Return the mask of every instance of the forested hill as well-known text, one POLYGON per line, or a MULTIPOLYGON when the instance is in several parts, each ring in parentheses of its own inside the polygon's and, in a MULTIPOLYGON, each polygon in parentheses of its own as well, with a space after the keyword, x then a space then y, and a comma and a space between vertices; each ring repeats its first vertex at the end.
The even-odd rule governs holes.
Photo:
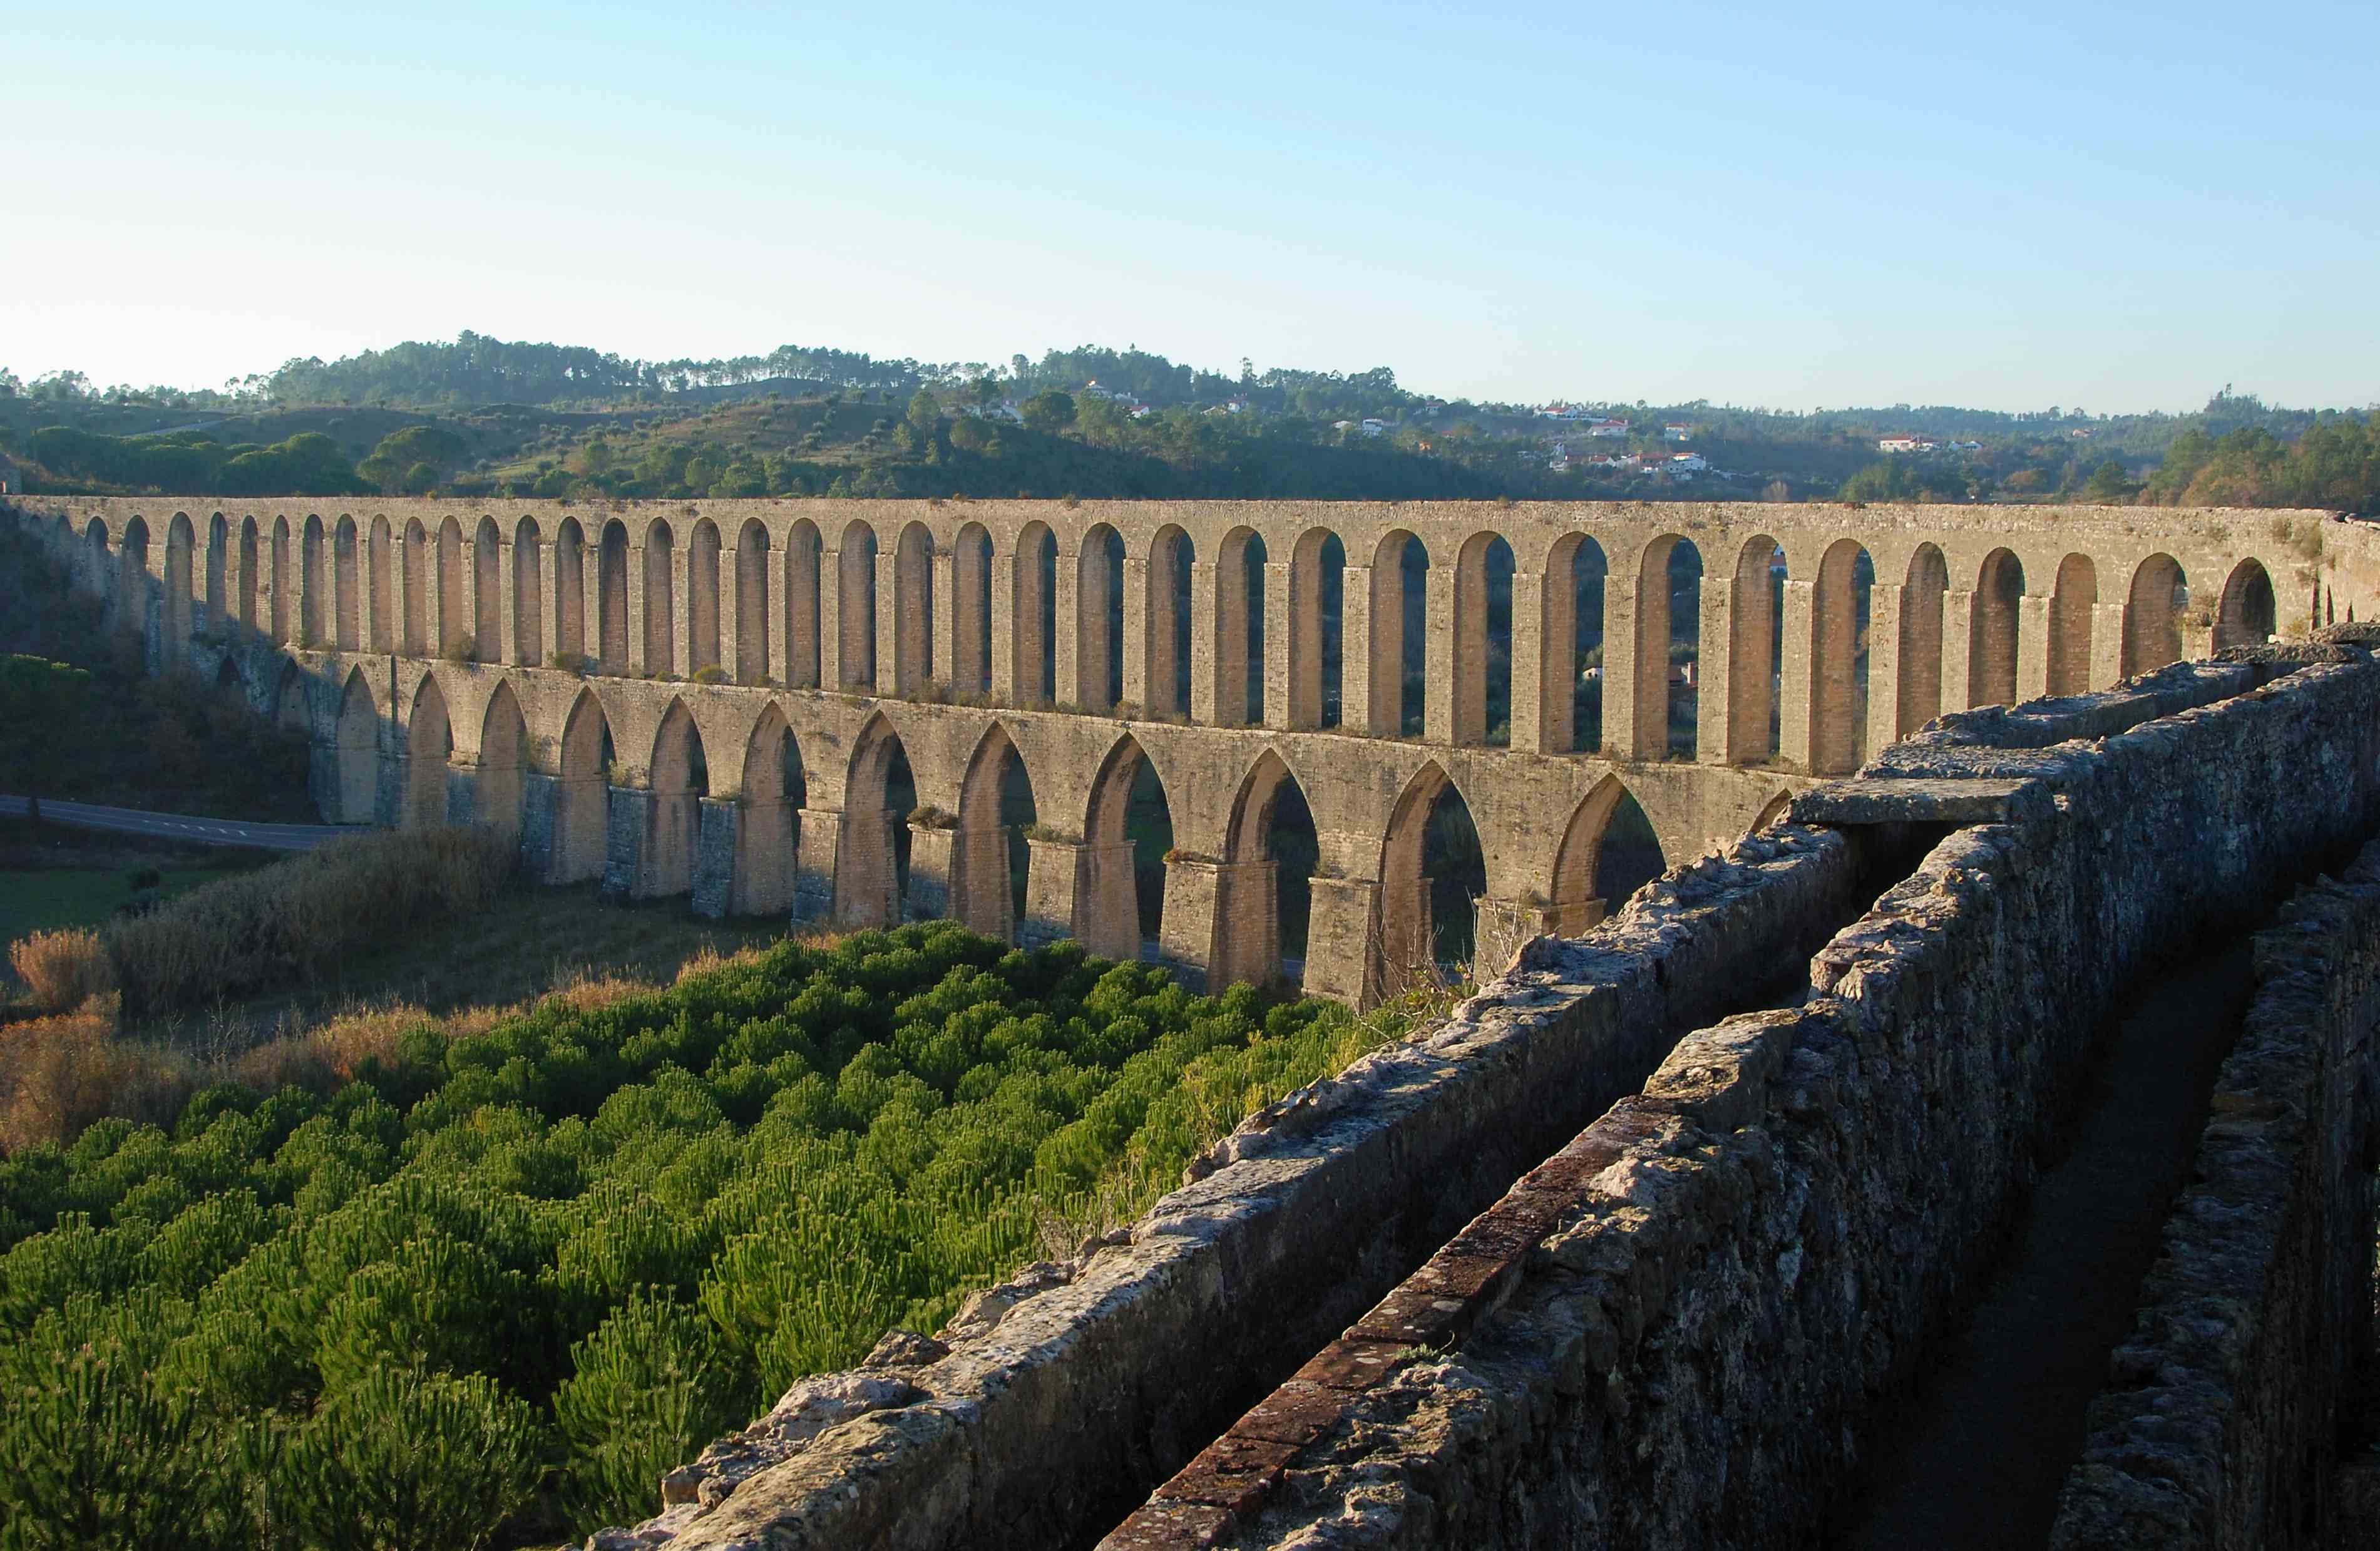
POLYGON ((1447 400, 1403 386, 1393 370, 1201 370, 1145 351, 1089 345, 994 362, 892 360, 832 347, 785 345, 763 355, 649 362, 584 347, 504 341, 466 331, 452 342, 410 342, 328 362, 307 357, 213 390, 96 388, 77 372, 26 382, 0 370, 0 445, 32 491, 330 495, 365 491, 670 497, 781 494, 1427 498, 1845 499, 1955 502, 2074 500, 2320 505, 2380 515, 2380 420, 2369 410, 2287 409, 2226 389, 2192 414, 2104 415, 2058 406, 2024 413, 1904 405, 1803 413, 1730 406, 1573 401, 1560 406, 1447 400), (1912 437, 1914 450, 1888 454, 1880 439, 1912 437))

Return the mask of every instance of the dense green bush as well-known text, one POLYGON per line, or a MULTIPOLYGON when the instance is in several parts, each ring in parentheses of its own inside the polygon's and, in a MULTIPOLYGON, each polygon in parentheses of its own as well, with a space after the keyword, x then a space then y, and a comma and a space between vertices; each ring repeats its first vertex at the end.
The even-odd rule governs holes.
POLYGON ((1338 1066, 1395 1025, 1315 1002, 1267 1007, 1250 988, 1197 999, 1152 968, 1090 962, 1074 945, 1016 952, 941 923, 857 935, 829 950, 795 942, 601 1006, 556 997, 467 1038, 425 1027, 331 1097, 213 1088, 194 1095, 170 1129, 103 1120, 67 1147, 32 1147, 0 1163, 0 1442, 42 1470, 0 1472, 0 1517, 10 1545, 204 1543, 449 1546, 636 1518, 652 1509, 658 1477, 803 1374, 852 1364, 892 1326, 934 1329, 965 1295, 1069 1235, 1138 1208, 1246 1109, 1338 1066))

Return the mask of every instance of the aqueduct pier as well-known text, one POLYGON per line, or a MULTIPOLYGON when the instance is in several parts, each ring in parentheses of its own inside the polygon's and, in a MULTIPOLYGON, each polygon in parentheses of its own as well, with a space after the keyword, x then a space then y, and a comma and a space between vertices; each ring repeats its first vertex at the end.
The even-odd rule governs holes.
POLYGON ((1422 834, 1436 804, 1459 794, 1479 832, 1488 911, 1528 929, 1576 931, 1603 914, 1597 857, 1623 797, 1640 805, 1671 865, 1758 827, 1791 795, 1949 711, 2099 689, 2163 664, 2374 611, 2371 530, 2311 512, 2119 508, 1451 503, 311 500, 29 497, 13 508, 147 646, 152 666, 225 678, 312 738, 314 795, 334 823, 485 823, 517 834, 533 874, 648 897, 689 894, 696 909, 869 923, 944 915, 1002 938, 1072 935, 1111 957, 1138 951, 1134 841, 1124 820, 1144 766, 1160 786, 1175 840, 1163 859, 1160 939, 1167 957, 1218 980, 1269 980, 1283 967, 1272 817, 1293 786, 1311 812, 1317 851, 1302 975, 1307 991, 1367 1003, 1431 951, 1422 834), (1021 770, 1035 815, 1020 906, 1001 796, 1021 770))

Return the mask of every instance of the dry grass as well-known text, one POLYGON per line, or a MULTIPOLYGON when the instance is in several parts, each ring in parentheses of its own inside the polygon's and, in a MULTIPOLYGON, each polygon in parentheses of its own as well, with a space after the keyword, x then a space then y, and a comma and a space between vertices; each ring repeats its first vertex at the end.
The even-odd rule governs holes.
POLYGON ((16 975, 26 985, 34 1011, 58 1015, 77 1010, 93 999, 110 996, 117 989, 111 962, 100 934, 87 927, 34 932, 9 946, 9 963, 16 975))
POLYGON ((287 862, 193 891, 151 915, 115 924, 104 938, 128 1012, 140 1015, 196 1006, 305 975, 328 959, 432 919, 477 911, 493 897, 512 866, 512 847, 476 830, 438 830, 369 835, 340 841, 287 862))
POLYGON ((158 1045, 117 1038, 115 998, 95 998, 74 1011, 0 1026, 0 1151, 11 1154, 42 1143, 67 1144, 93 1122, 110 1117, 160 1124, 170 1123, 200 1082, 200 1068, 189 1057, 158 1045))

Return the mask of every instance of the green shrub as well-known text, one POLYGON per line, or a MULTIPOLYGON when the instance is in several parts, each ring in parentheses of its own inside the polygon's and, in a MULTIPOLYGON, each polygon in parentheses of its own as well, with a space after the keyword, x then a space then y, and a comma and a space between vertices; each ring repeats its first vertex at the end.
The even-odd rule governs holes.
POLYGON ((531 1497, 541 1473, 541 1438, 530 1407, 482 1377, 453 1377, 381 1367, 326 1401, 290 1440, 280 1473, 281 1494, 295 1522, 313 1544, 331 1551, 408 1551, 420 1547, 476 1548, 489 1544, 509 1517, 531 1497))

